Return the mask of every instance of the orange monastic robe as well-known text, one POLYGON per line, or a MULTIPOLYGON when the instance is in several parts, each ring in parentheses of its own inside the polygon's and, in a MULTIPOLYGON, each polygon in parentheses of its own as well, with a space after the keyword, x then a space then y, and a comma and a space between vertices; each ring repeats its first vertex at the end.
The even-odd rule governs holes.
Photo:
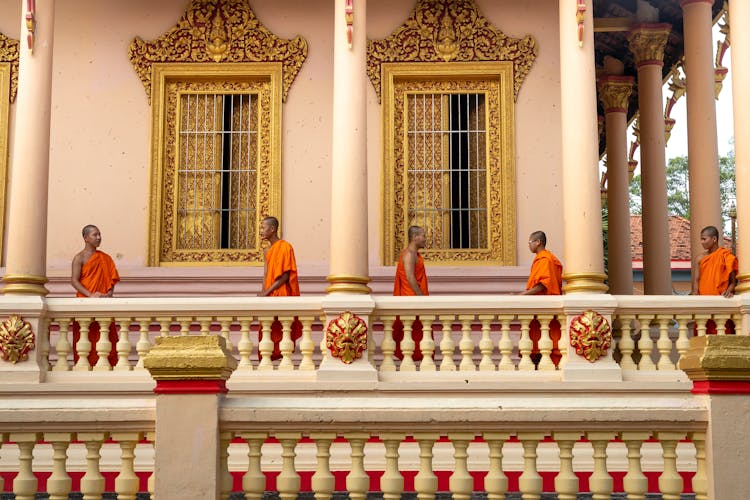
MULTIPOLYGON (((399 259, 396 272, 393 295, 396 296, 412 296, 416 295, 412 289, 408 282, 403 264, 403 258, 407 248, 401 252, 399 259)), ((414 274, 421 290, 424 295, 429 295, 427 277, 422 256, 418 252, 414 270, 414 274)))
POLYGON ((268 288, 284 273, 289 271, 289 278, 286 283, 271 293, 270 296, 300 296, 296 262, 292 246, 287 242, 283 240, 278 240, 269 247, 265 255, 266 263, 266 274, 264 282, 264 289, 268 288))
POLYGON ((699 295, 722 295, 729 285, 729 277, 732 272, 738 273, 738 260, 728 249, 720 247, 718 249, 710 253, 702 258, 699 263, 699 286, 698 291, 699 295))
MULTIPOLYGON (((90 292, 99 292, 106 295, 120 280, 120 278, 112 258, 104 252, 97 250, 81 268, 81 273, 79 279, 80 283, 90 292)), ((96 364, 99 358, 96 348, 96 344, 100 337, 100 324, 94 320, 89 326, 89 340, 92 346, 88 356, 89 364, 92 366, 96 364)), ((112 322, 109 326, 109 340, 112 346, 108 359, 111 366, 115 365, 118 359, 116 344, 118 340, 116 325, 112 322)), ((74 354, 74 362, 78 361, 77 345, 80 337, 80 325, 74 321, 73 328, 74 354)), ((77 291, 76 297, 86 297, 77 291)))
POLYGON ((546 290, 543 294, 548 295, 561 295, 562 291, 562 265, 555 255, 546 249, 538 252, 532 264, 530 275, 528 279, 526 289, 530 289, 540 283, 544 285, 546 290))

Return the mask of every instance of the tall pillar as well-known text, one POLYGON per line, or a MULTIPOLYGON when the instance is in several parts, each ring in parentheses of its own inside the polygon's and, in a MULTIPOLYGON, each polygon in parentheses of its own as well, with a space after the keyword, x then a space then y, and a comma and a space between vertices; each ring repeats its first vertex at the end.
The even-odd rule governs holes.
POLYGON ((577 10, 577 0, 559 0, 561 91, 562 146, 564 231, 565 293, 592 292, 601 293, 607 290, 604 280, 601 209, 598 161, 597 106, 593 30, 593 9, 591 5, 581 12, 582 37, 579 41, 579 24, 575 14, 577 10))
POLYGON ((20 294, 43 295, 49 293, 43 285, 47 282, 46 273, 47 210, 48 190, 51 90, 54 29, 54 0, 38 2, 34 11, 28 11, 29 2, 22 0, 22 22, 19 51, 18 91, 16 100, 15 129, 12 159, 10 165, 10 187, 8 211, 6 268, 4 294, 20 294), (30 15, 31 23, 26 20, 30 15))
POLYGON ((629 35, 629 46, 636 62, 638 79, 639 113, 641 156, 643 260, 644 272, 644 294, 651 295, 672 293, 671 264, 667 202, 665 148, 665 128, 663 112, 662 73, 664 48, 670 32, 671 26, 667 24, 652 24, 633 27, 629 35))
POLYGON ((689 174, 689 188, 691 223, 691 254, 694 258, 703 252, 700 242, 700 232, 702 228, 711 225, 722 228, 716 118, 714 65, 712 33, 712 10, 713 0, 682 0, 684 35, 687 111, 689 174))
POLYGON ((600 96, 605 112, 607 151, 607 179, 608 223, 609 227, 608 236, 608 270, 610 293, 614 295, 632 295, 633 289, 629 200, 629 174, 627 152, 627 119, 628 99, 632 91, 634 78, 625 76, 611 75, 600 79, 600 96))
POLYGON ((327 279, 330 283, 327 293, 339 292, 369 294, 368 247, 368 236, 366 104, 367 77, 366 72, 366 0, 358 0, 348 7, 345 0, 335 0, 334 39, 333 143, 332 164, 330 274, 327 279))
POLYGON ((739 21, 736 25, 739 29, 731 29, 732 19, 745 20, 750 18, 750 2, 742 1, 729 2, 729 15, 731 42, 731 57, 735 161, 736 202, 738 231, 740 238, 737 247, 737 252, 739 263, 739 282, 735 293, 745 293, 750 291, 750 118, 746 112, 750 107, 750 89, 748 85, 750 78, 750 30, 745 31, 739 21))

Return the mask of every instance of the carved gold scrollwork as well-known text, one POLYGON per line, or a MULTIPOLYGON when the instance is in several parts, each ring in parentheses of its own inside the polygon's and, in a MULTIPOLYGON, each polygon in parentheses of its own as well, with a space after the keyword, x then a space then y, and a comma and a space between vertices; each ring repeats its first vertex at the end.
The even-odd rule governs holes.
POLYGON ((444 62, 459 61, 463 62, 504 61, 513 63, 514 93, 515 98, 537 55, 536 40, 530 35, 517 39, 506 36, 481 15, 472 0, 419 0, 415 9, 405 23, 385 39, 368 41, 367 73, 381 102, 381 64, 396 62, 444 62))
POLYGON ((290 40, 279 38, 262 25, 251 9, 247 0, 192 0, 187 10, 175 26, 160 37, 148 42, 136 36, 129 48, 130 60, 144 85, 147 95, 151 100, 151 68, 154 63, 201 62, 241 63, 260 62, 281 62, 283 67, 283 89, 282 100, 286 100, 289 89, 307 56, 307 42, 300 35, 290 40))
POLYGON ((17 315, 12 315, 0 325, 0 351, 2 354, 2 359, 15 364, 19 361, 25 361, 28 357, 28 352, 35 348, 35 337, 30 324, 17 315))
POLYGON ((590 362, 594 362, 601 357, 605 356, 611 345, 612 338, 610 325, 605 317, 594 311, 589 310, 581 314, 573 319, 570 324, 570 343, 571 347, 575 348, 577 354, 582 356, 590 362))
POLYGON ((326 329, 326 345, 330 351, 333 357, 340 358, 344 363, 349 364, 362 357, 362 353, 367 349, 367 326, 364 320, 350 312, 346 311, 330 322, 326 329))
POLYGON ((10 102, 14 101, 16 96, 18 85, 19 44, 18 40, 12 39, 0 33, 0 63, 10 63, 10 102))

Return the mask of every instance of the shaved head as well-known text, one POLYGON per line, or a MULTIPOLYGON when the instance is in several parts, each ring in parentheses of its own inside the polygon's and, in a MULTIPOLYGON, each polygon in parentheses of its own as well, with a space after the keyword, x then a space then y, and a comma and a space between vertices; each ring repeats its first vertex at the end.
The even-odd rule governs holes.
POLYGON ((546 241, 547 243, 546 234, 542 231, 536 231, 532 233, 531 234, 529 238, 531 241, 538 240, 540 241, 542 245, 546 247, 546 241))
POLYGON ((88 234, 97 229, 98 229, 97 226, 88 224, 82 228, 82 236, 85 238, 88 234))
POLYGON ((263 220, 266 224, 274 228, 274 230, 278 230, 279 224, 279 222, 277 218, 272 216, 268 216, 263 219, 263 220))
POLYGON ((719 233, 718 229, 714 226, 707 226, 702 229, 701 234, 705 234, 707 236, 712 237, 719 238, 719 233))

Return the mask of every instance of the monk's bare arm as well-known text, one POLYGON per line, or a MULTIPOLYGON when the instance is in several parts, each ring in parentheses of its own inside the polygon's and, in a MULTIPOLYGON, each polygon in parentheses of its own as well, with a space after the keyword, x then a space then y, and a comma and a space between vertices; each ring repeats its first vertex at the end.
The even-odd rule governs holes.
POLYGON ((268 289, 264 289, 258 296, 267 296, 288 282, 290 277, 290 271, 286 271, 280 275, 271 285, 268 289))
POLYGON ((403 258, 404 269, 408 283, 416 295, 424 295, 417 281, 415 276, 416 254, 411 252, 407 251, 403 258))
POLYGON ((535 295, 542 294, 546 291, 546 287, 541 283, 538 283, 531 288, 521 293, 521 295, 535 295))
POLYGON ((737 282, 736 275, 736 271, 731 271, 728 281, 728 285, 727 289, 723 292, 724 297, 730 298, 734 296, 735 289, 737 282))
POLYGON ((80 278, 82 266, 82 257, 80 253, 74 257, 72 262, 71 277, 71 284, 76 291, 87 297, 98 297, 102 295, 98 293, 92 293, 85 288, 80 282, 80 278))
POLYGON ((698 263, 698 261, 694 261, 693 266, 693 277, 691 293, 693 295, 699 295, 700 270, 698 263))

